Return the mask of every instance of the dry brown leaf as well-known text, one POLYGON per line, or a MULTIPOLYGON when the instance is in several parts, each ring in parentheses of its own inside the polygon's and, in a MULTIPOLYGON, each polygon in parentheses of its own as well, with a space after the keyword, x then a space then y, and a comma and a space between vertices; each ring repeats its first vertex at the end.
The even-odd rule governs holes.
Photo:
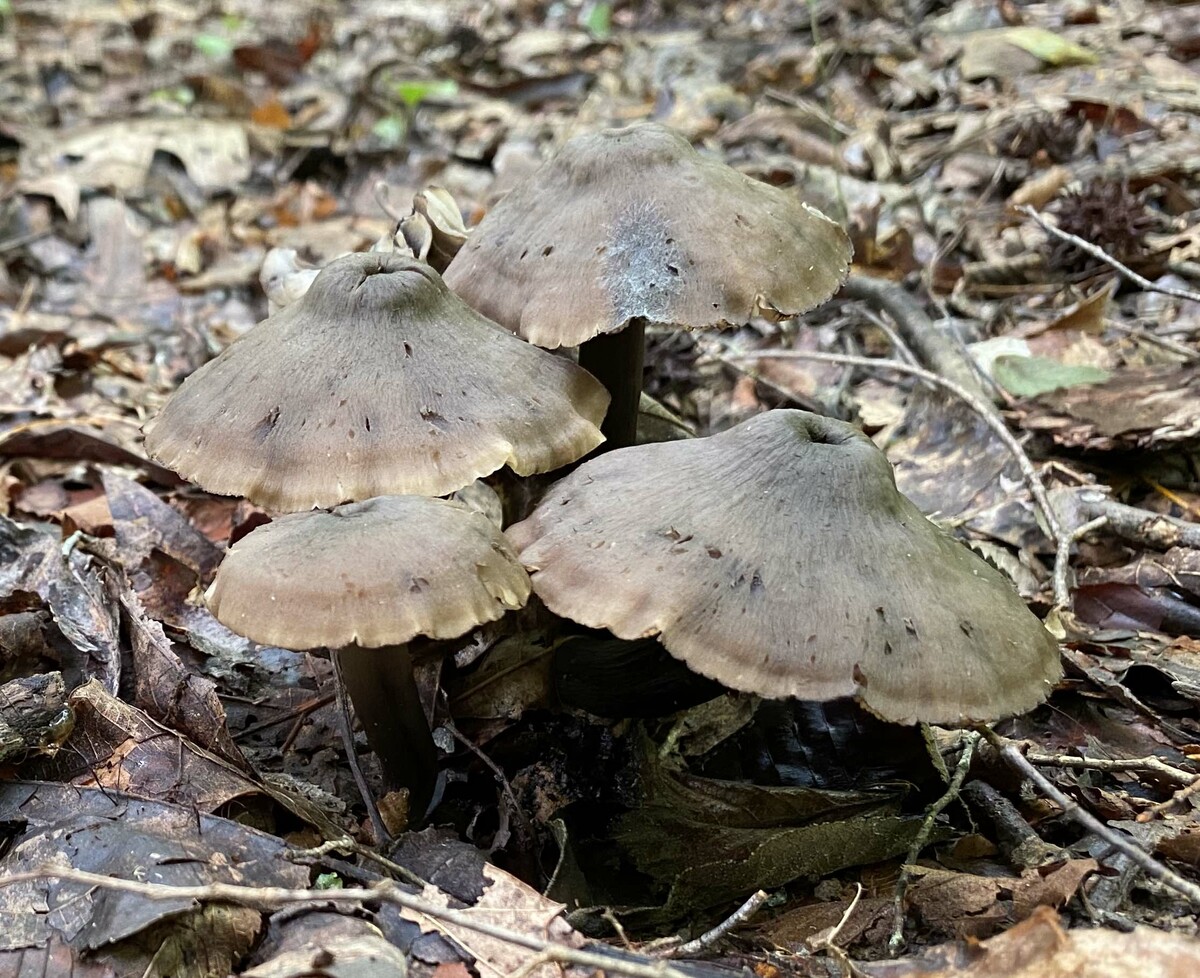
POLYGON ((1066 931, 1054 910, 1042 906, 1032 916, 1005 933, 981 943, 970 942, 965 952, 958 945, 936 948, 922 955, 898 961, 858 964, 862 972, 875 978, 1028 978, 1129 978, 1133 976, 1153 976, 1157 978, 1192 978, 1200 972, 1200 939, 1139 926, 1130 934, 1097 928, 1066 931))
MULTIPOLYGON (((506 872, 487 863, 481 871, 488 885, 475 905, 459 911, 480 922, 501 927, 548 942, 578 948, 583 945, 583 939, 559 916, 566 905, 553 902, 506 872)), ((536 952, 406 909, 402 915, 420 924, 424 932, 436 931, 451 938, 474 956, 481 978, 502 978, 528 964, 536 952)), ((565 969, 558 963, 545 963, 527 973, 527 978, 561 978, 565 969)), ((422 894, 424 899, 443 907, 449 906, 447 894, 430 885, 422 894)))

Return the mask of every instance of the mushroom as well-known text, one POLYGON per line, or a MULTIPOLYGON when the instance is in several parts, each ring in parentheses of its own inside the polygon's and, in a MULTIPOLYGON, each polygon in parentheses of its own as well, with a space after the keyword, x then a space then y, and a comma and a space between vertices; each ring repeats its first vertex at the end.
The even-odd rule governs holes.
POLYGON ((580 363, 602 381, 614 397, 604 429, 610 448, 632 443, 641 383, 644 326, 649 322, 698 329, 743 323, 758 315, 777 319, 797 315, 828 299, 846 277, 852 249, 846 232, 792 192, 764 184, 696 151, 682 136, 658 124, 644 124, 574 137, 534 174, 516 187, 485 216, 445 272, 447 284, 476 309, 540 347, 580 346, 580 363))
POLYGON ((795 410, 775 410, 708 438, 625 448, 590 460, 552 487, 530 518, 508 529, 540 597, 556 614, 629 640, 657 634, 667 650, 697 672, 729 687, 769 697, 826 700, 852 695, 885 721, 954 724, 988 720, 1029 710, 1042 701, 1061 672, 1056 643, 1001 574, 930 521, 896 488, 890 465, 878 447, 851 425, 795 410))
POLYGON ((391 254, 367 253, 341 257, 322 270, 303 297, 262 322, 183 382, 147 431, 146 446, 152 456, 210 492, 241 495, 274 511, 295 511, 394 493, 446 495, 507 464, 521 476, 551 470, 581 457, 603 441, 599 428, 609 398, 600 384, 574 364, 523 342, 465 305, 425 263, 391 254))
POLYGON ((420 636, 449 640, 524 605, 531 591, 528 577, 499 529, 485 516, 457 502, 413 496, 385 496, 320 512, 290 514, 255 529, 231 547, 205 597, 211 612, 230 629, 257 642, 297 650, 319 647, 333 648, 339 674, 368 739, 391 784, 409 788, 409 811, 420 818, 431 799, 436 773, 436 752, 413 678, 411 657, 406 644, 420 636))

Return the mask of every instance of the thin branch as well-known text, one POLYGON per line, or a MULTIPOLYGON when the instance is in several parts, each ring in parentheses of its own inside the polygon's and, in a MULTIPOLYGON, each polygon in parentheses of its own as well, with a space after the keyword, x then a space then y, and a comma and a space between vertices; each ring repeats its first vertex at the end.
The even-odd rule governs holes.
POLYGON ((1071 591, 1069 577, 1071 546, 1084 536, 1108 523, 1107 516, 1100 516, 1077 527, 1069 533, 1064 534, 1057 543, 1053 575, 1053 588, 1056 607, 1069 608, 1071 591))
POLYGON ((811 351, 767 351, 740 352, 728 351, 723 355, 730 360, 778 359, 802 359, 855 366, 878 370, 890 370, 914 376, 948 391, 971 407, 1006 446, 1015 459, 1031 495, 1041 511, 1051 540, 1058 546, 1064 534, 1041 479, 1025 451, 990 404, 962 386, 929 370, 898 361, 811 351))
POLYGON ((1031 218, 1045 231, 1054 237, 1070 244, 1114 269, 1123 277, 1145 290, 1195 302, 1200 302, 1200 292, 1158 285, 1134 271, 1107 253, 1098 246, 1080 237, 1062 230, 1050 223, 1030 205, 1022 205, 1015 209, 1031 218))
POLYGON ((1091 517, 1105 517, 1110 529, 1123 539, 1158 550, 1166 550, 1175 547, 1200 548, 1200 524, 1116 502, 1099 490, 1086 489, 1075 494, 1082 514, 1091 517))
POLYGON ((987 401, 988 395, 980 381, 969 355, 959 349, 933 321, 918 302, 901 286, 889 280, 852 273, 845 283, 840 294, 845 297, 866 302, 875 308, 887 313, 893 320, 907 345, 936 373, 970 392, 977 399, 987 401))
POLYGON ((1155 818, 1165 815, 1175 809, 1181 807, 1190 801, 1200 790, 1200 777, 1190 784, 1178 790, 1168 799, 1151 807, 1150 809, 1138 814, 1136 821, 1143 823, 1151 821, 1155 818))
POLYGON ((1060 807, 1064 815, 1127 857, 1151 877, 1186 897, 1194 905, 1200 908, 1200 886, 1182 877, 1155 859, 1135 842, 1108 827, 1066 795, 1037 769, 1022 753, 1017 744, 1005 740, 985 725, 980 725, 978 729, 1010 766, 1027 778, 1047 797, 1060 807))
POLYGON ((1189 785, 1200 781, 1200 775, 1194 774, 1168 764, 1155 756, 1111 759, 1078 757, 1069 755, 1056 755, 1036 753, 1031 751, 1024 755, 1029 762, 1036 765, 1081 770, 1092 770, 1104 772, 1140 772, 1155 773, 1178 784, 1189 785))
POLYGON ((768 893, 763 890, 758 890, 730 916, 708 931, 693 940, 660 952, 659 956, 665 958, 693 956, 707 950, 736 928, 748 922, 769 899, 768 893))
POLYGON ((911 867, 915 865, 921 851, 927 843, 938 815, 953 801, 958 797, 974 756, 975 749, 981 736, 978 732, 972 732, 967 735, 953 776, 944 794, 929 807, 921 827, 908 852, 895 888, 893 901, 894 921, 893 930, 888 942, 888 952, 894 956, 900 951, 904 943, 903 933, 905 920, 903 902, 911 875, 911 867))
POLYGON ((320 890, 261 887, 222 883, 188 886, 138 882, 74 869, 47 865, 33 871, 0 876, 0 887, 52 878, 68 882, 136 895, 152 901, 188 900, 227 903, 259 910, 264 912, 284 906, 312 903, 359 904, 374 902, 388 903, 546 956, 547 960, 626 975, 630 978, 689 978, 685 973, 663 961, 630 961, 618 956, 573 948, 485 922, 470 913, 439 906, 405 892, 389 879, 370 887, 320 890))

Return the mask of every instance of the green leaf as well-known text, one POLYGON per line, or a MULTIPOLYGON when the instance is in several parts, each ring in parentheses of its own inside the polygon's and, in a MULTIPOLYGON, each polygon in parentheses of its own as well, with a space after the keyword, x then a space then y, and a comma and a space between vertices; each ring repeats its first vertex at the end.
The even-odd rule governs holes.
POLYGON ((398 146, 403 140, 407 131, 407 125, 403 117, 397 114, 381 117, 372 127, 371 132, 384 146, 398 146))
POLYGON ((1002 34, 1005 40, 1027 52, 1047 64, 1057 67, 1069 65, 1094 64, 1098 59, 1094 53, 1051 31, 1039 27, 1022 26, 1005 29, 1002 34))
POLYGON ((220 35, 208 34, 198 34, 193 39, 193 45, 198 52, 207 57, 217 60, 226 58, 231 54, 233 45, 229 39, 220 35))
POLYGON ((394 92, 409 108, 414 108, 422 102, 430 98, 449 98, 455 96, 458 91, 457 83, 451 79, 433 80, 407 79, 399 81, 394 84, 394 92))
POLYGON ((1107 381, 1112 376, 1109 371, 1094 366, 1065 364, 1048 358, 1004 355, 996 358, 993 367, 993 377, 1005 390, 1016 396, 1031 397, 1061 389, 1107 381))
POLYGON ((582 19, 582 25, 595 40, 602 41, 608 40, 612 32, 612 8, 609 2, 598 2, 590 5, 587 9, 582 19))

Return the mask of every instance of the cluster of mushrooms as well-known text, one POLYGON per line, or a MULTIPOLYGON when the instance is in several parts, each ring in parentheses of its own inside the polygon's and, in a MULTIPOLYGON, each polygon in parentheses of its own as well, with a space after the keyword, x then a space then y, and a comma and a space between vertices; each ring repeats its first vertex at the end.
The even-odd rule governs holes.
POLYGON ((451 245, 424 220, 403 230, 411 254, 372 252, 336 259, 304 291, 187 379, 147 430, 149 454, 209 492, 242 495, 278 516, 232 545, 205 599, 218 620, 254 641, 292 649, 331 648, 341 680, 390 785, 407 789, 414 821, 432 798, 438 759, 406 646, 417 638, 454 639, 525 604, 532 591, 557 616, 628 639, 656 636, 673 657, 729 688, 771 698, 852 698, 886 721, 961 724, 1020 713, 1042 702, 1061 671, 1055 642, 1001 574, 924 517, 897 489, 888 461, 867 437, 848 424, 795 410, 773 410, 713 436, 635 446, 645 325, 703 329, 800 314, 832 296, 848 272, 851 248, 842 229, 788 191, 765 185, 703 155, 667 128, 648 124, 576 137, 451 245), (498 508, 446 499, 505 466, 522 477, 575 464, 525 518, 502 532, 498 508), (424 259, 439 250, 449 260, 444 279, 424 259), (578 346, 578 361, 549 351, 578 346))

